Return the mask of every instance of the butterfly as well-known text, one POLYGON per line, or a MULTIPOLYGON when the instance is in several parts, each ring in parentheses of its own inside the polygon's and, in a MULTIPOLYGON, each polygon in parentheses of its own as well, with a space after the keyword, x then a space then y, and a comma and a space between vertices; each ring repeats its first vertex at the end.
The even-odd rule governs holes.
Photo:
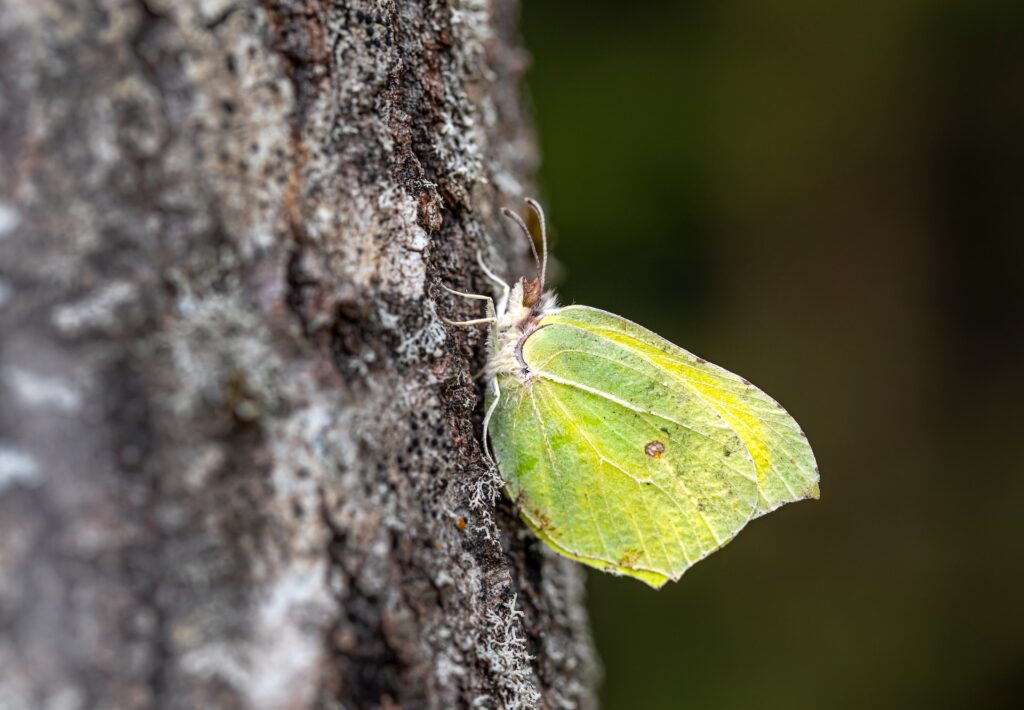
POLYGON ((678 578, 694 564, 728 543, 748 522, 789 502, 819 497, 819 473, 809 442, 796 421, 772 398, 741 377, 696 356, 627 319, 602 310, 579 305, 559 306, 553 292, 544 290, 548 252, 544 214, 536 200, 526 200, 541 227, 541 255, 524 220, 511 210, 502 210, 528 237, 539 270, 536 279, 522 277, 511 288, 477 256, 482 270, 501 290, 497 299, 442 287, 454 295, 486 302, 487 316, 465 321, 443 321, 454 326, 490 325, 483 444, 485 456, 496 463, 507 495, 536 536, 557 553, 604 571, 635 578, 655 588, 678 578))

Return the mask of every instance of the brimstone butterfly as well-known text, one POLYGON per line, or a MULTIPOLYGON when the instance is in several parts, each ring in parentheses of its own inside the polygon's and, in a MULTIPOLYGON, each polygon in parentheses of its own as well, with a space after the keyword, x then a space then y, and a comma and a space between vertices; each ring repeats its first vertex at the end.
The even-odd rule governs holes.
POLYGON ((559 307, 552 292, 544 292, 547 250, 543 212, 535 201, 527 200, 539 220, 543 252, 539 258, 527 225, 514 212, 504 211, 528 236, 540 269, 537 279, 521 278, 511 289, 478 259, 486 274, 502 287, 496 308, 492 298, 445 289, 455 295, 487 301, 488 317, 450 325, 490 324, 487 407, 484 422, 484 452, 490 459, 489 435, 507 496, 514 501, 524 522, 555 552, 596 568, 638 579, 656 588, 681 576, 689 567, 729 542, 749 521, 784 504, 819 495, 817 467, 809 443, 795 420, 773 399, 742 378, 696 356, 620 316, 584 306, 559 307))

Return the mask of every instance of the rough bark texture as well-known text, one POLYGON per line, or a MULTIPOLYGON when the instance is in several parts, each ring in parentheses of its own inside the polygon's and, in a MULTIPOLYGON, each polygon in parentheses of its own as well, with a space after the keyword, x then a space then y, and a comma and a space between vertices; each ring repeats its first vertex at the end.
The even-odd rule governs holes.
POLYGON ((479 305, 445 296, 438 283, 481 293, 491 290, 473 260, 478 249, 506 275, 524 268, 526 249, 497 214, 526 194, 537 153, 519 94, 525 59, 515 34, 515 0, 263 0, 0 0, 0 703, 2 708, 293 707, 568 707, 592 705, 593 665, 579 569, 540 550, 499 494, 499 479, 481 458, 479 389, 470 374, 482 364, 483 334, 443 327, 437 315, 471 316, 479 305))

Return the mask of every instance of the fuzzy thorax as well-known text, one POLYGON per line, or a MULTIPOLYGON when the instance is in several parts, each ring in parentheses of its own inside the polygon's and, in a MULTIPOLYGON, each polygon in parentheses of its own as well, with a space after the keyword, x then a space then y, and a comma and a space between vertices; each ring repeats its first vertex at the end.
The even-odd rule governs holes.
POLYGON ((529 335, 537 329, 542 318, 558 308, 555 294, 551 291, 539 294, 538 282, 519 279, 511 290, 507 302, 500 303, 495 326, 491 336, 490 351, 485 374, 490 380, 501 374, 512 374, 524 382, 528 382, 531 374, 521 354, 522 344, 529 335))

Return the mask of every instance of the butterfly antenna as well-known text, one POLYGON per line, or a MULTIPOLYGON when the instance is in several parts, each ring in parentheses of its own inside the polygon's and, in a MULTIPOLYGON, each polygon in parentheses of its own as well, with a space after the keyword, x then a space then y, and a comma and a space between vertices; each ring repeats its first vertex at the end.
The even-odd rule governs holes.
POLYGON ((502 208, 502 213, 507 217, 515 222, 523 232, 528 239, 535 261, 543 274, 543 265, 536 248, 533 238, 529 229, 526 224, 520 216, 507 208, 502 208))
POLYGON ((527 203, 535 213, 539 221, 542 247, 542 258, 540 262, 540 281, 542 289, 546 281, 546 270, 548 255, 546 228, 546 223, 543 210, 538 202, 532 198, 525 198, 527 203))

